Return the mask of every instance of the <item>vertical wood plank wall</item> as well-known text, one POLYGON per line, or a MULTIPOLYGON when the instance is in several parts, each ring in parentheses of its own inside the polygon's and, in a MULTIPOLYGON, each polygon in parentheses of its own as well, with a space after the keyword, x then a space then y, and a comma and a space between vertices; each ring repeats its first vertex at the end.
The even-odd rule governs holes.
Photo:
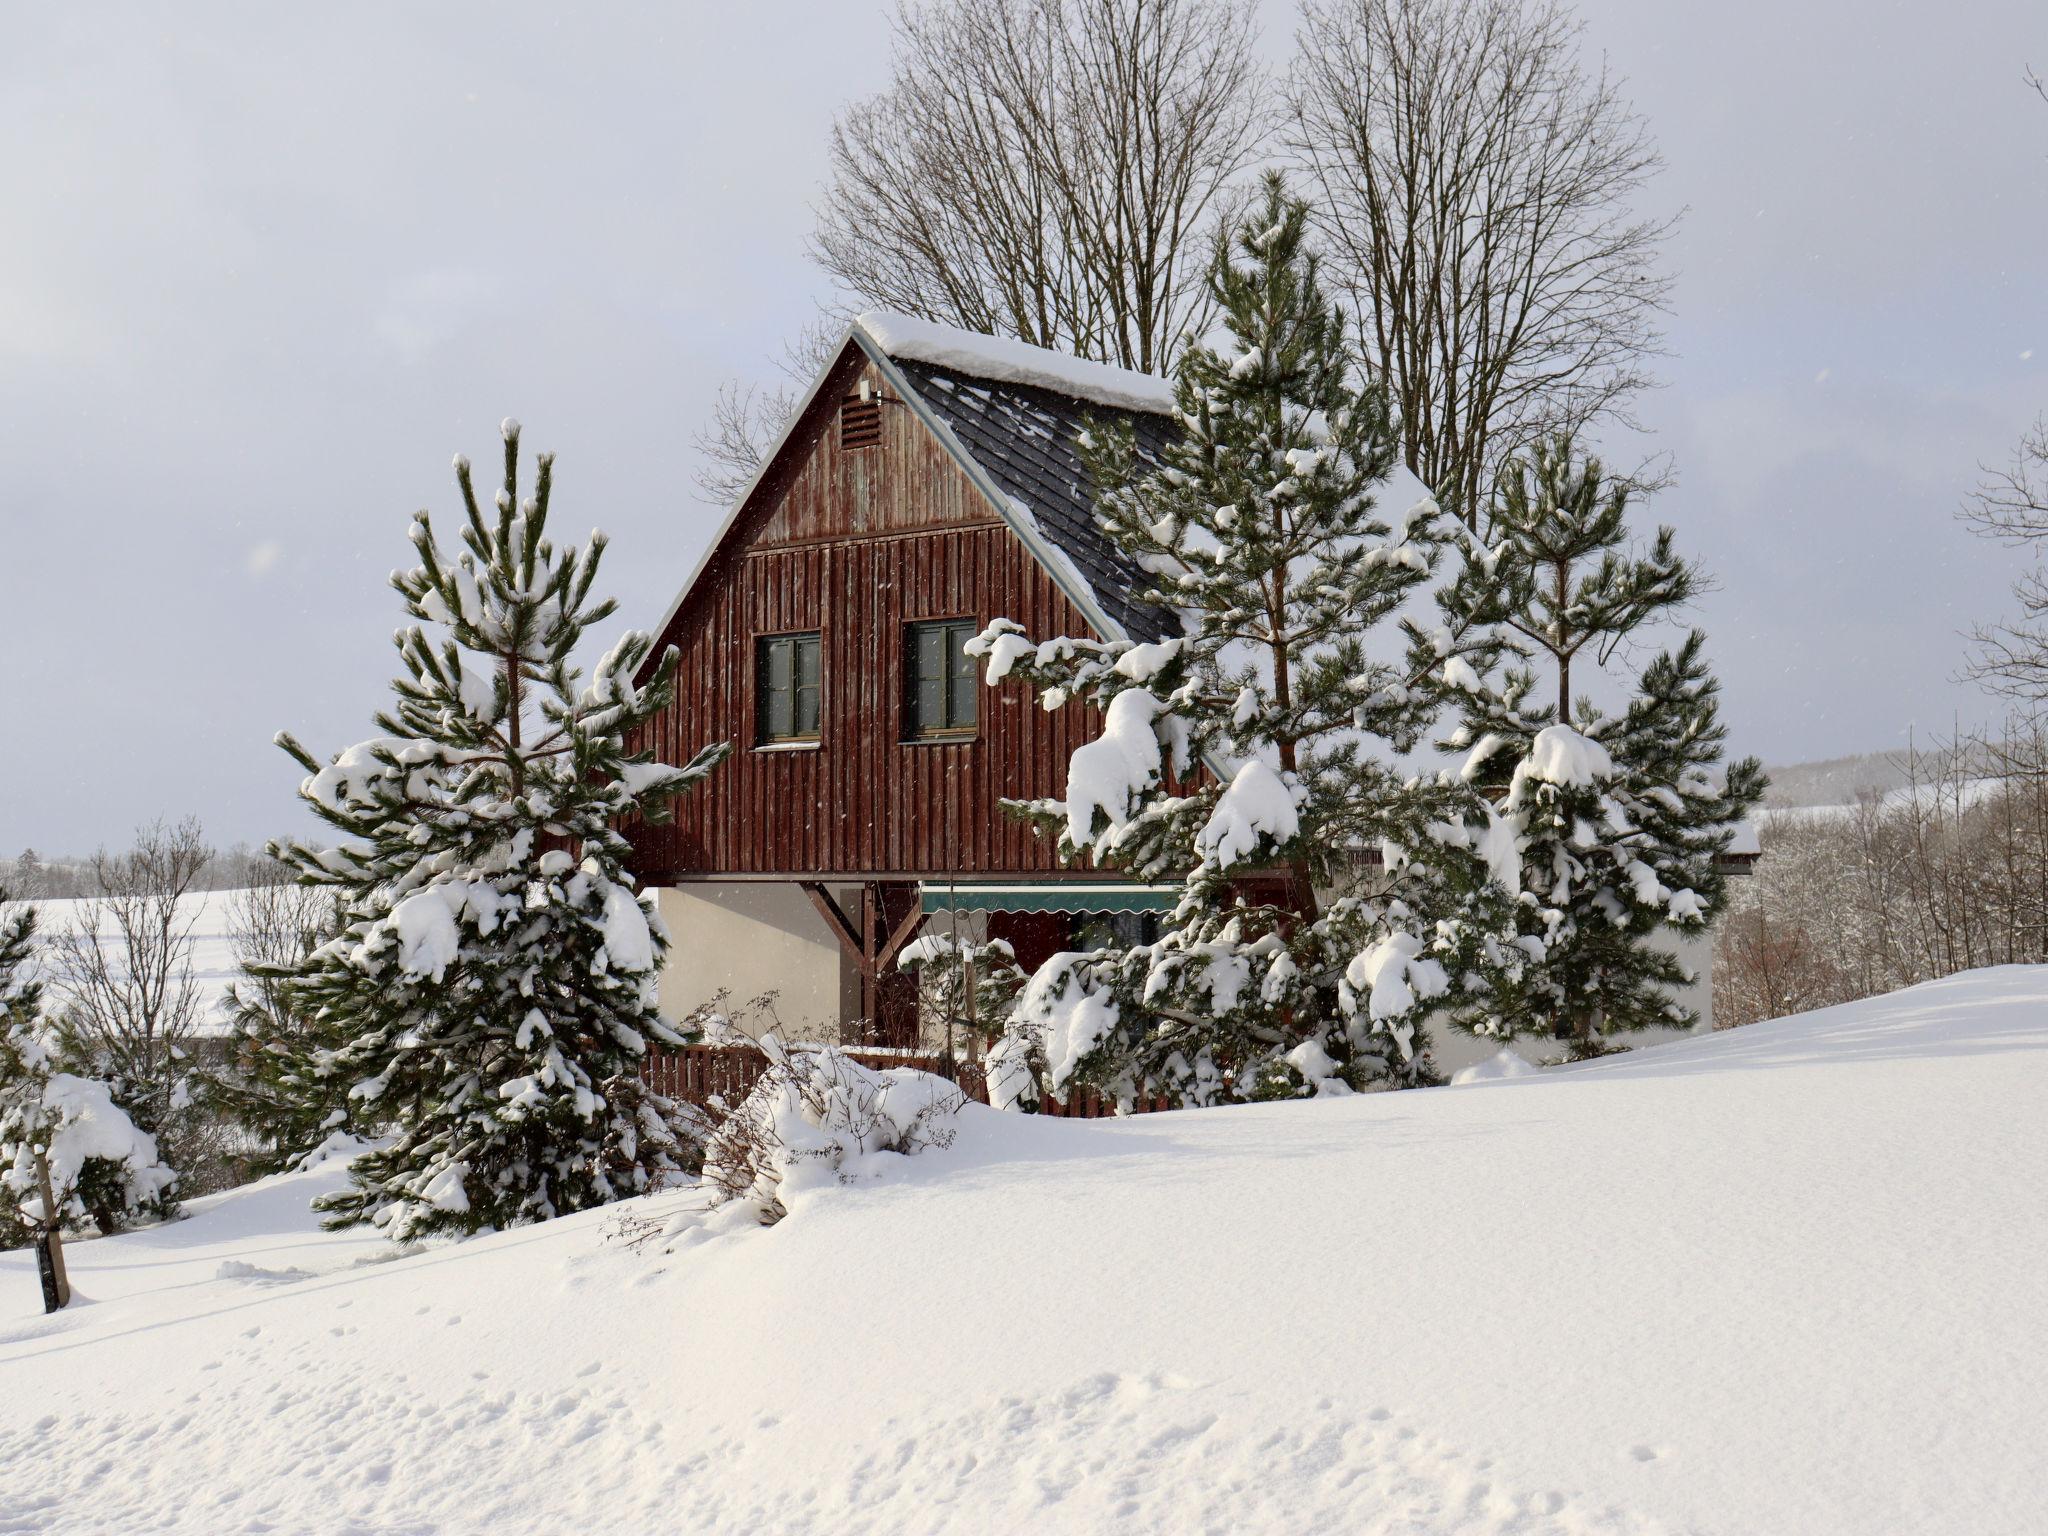
POLYGON ((945 745, 905 741, 904 626, 930 617, 1015 618, 1036 638, 1089 632, 1084 619, 906 405, 885 399, 878 446, 841 451, 836 410, 862 377, 881 384, 855 348, 849 350, 662 640, 682 651, 675 705, 652 726, 650 744, 665 761, 681 762, 711 740, 733 740, 736 749, 705 783, 682 798, 671 827, 628 827, 643 879, 715 876, 1025 874, 1057 868, 1051 842, 1001 813, 1000 801, 1060 794, 1069 754, 1099 731, 1099 716, 1083 708, 1043 712, 1020 683, 979 690, 977 736, 945 745), (822 634, 821 738, 817 747, 758 749, 753 722, 755 639, 762 634, 815 629, 822 634))

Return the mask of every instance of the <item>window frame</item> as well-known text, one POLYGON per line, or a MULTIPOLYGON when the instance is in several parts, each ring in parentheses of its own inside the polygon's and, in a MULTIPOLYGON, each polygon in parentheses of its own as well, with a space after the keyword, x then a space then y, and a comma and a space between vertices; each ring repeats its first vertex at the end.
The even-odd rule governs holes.
POLYGON ((798 630, 758 634, 754 637, 753 666, 754 749, 764 751, 813 749, 820 745, 825 714, 822 637, 820 630, 798 630), (771 699, 773 672, 772 651, 777 645, 788 645, 790 660, 788 689, 791 732, 781 735, 774 732, 771 699), (809 733, 796 729, 801 717, 801 699, 805 690, 802 680, 801 662, 806 640, 815 659, 815 682, 810 686, 816 696, 814 728, 809 733))
POLYGON ((919 701, 920 673, 920 637, 929 632, 959 633, 961 646, 981 630, 981 623, 972 616, 947 616, 905 621, 902 652, 903 741, 907 744, 944 744, 975 740, 980 734, 980 675, 973 659, 959 652, 965 673, 956 673, 951 664, 956 651, 948 643, 943 688, 945 723, 936 727, 922 724, 919 701), (973 717, 964 724, 956 722, 954 686, 961 676, 971 680, 968 701, 973 717))

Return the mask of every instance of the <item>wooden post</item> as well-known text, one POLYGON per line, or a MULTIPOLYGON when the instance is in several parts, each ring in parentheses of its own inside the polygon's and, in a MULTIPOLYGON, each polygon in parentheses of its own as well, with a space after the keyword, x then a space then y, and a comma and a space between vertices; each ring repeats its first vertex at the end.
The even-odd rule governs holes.
MULTIPOLYGON (((979 1023, 976 1008, 976 991, 972 941, 970 932, 970 944, 959 951, 962 959, 962 983, 964 1010, 967 1023, 967 1058, 970 1063, 977 1061, 979 1053, 978 1029, 979 1023)), ((952 1053, 951 1025, 949 1019, 948 1042, 948 1055, 950 1060, 952 1053)))
POLYGON ((49 1266, 45 1281, 46 1312, 52 1312, 69 1304, 71 1293, 62 1247, 60 1214, 56 1207, 45 1147, 39 1146, 34 1151, 39 1194, 43 1209, 42 1230, 38 1237, 39 1261, 49 1266))

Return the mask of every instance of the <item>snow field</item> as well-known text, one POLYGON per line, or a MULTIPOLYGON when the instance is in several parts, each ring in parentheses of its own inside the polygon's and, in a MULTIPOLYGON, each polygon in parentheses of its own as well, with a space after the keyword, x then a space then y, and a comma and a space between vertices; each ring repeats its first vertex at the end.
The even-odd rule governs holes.
MULTIPOLYGON (((777 1227, 713 1235, 666 1254, 621 1243, 622 1216, 600 1212, 397 1258, 370 1236, 316 1232, 304 1201, 341 1177, 335 1164, 197 1203, 189 1221, 70 1249, 81 1306, 43 1319, 26 1254, 0 1254, 0 1531, 873 1531, 1576 1533, 2013 1533, 2038 1531, 2048 1475, 2048 1334, 2040 1305, 2048 1248, 2040 1103, 2048 1086, 2048 970, 1973 972, 1888 998, 1574 1067, 1445 1089, 1086 1123, 964 1112, 956 1145, 889 1166, 884 1178, 813 1199, 777 1227)), ((685 1191, 625 1208, 667 1222, 695 1197, 685 1191)))

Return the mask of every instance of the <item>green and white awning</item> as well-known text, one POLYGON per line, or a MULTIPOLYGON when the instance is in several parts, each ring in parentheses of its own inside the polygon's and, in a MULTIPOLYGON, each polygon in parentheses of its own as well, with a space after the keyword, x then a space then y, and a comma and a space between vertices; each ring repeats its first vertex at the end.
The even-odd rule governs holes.
POLYGON ((927 914, 958 912, 1034 912, 1079 913, 1154 912, 1172 911, 1181 897, 1181 886, 1072 880, 1053 880, 1026 883, 922 882, 920 888, 922 911, 927 914))

